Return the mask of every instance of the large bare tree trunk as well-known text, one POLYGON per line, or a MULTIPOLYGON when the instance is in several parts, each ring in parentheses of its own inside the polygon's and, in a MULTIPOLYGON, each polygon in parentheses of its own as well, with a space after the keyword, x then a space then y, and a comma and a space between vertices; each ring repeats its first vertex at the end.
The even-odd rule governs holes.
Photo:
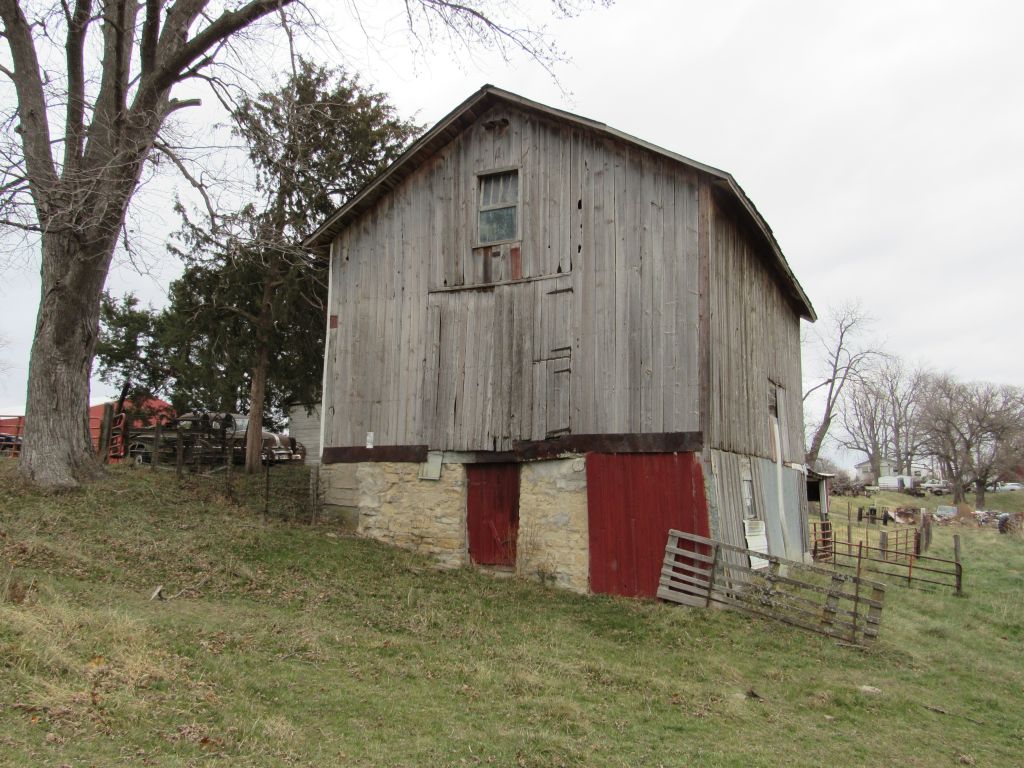
POLYGON ((979 479, 975 481, 975 507, 977 510, 981 510, 985 509, 985 501, 986 489, 985 482, 979 479))
POLYGON ((23 476, 40 486, 58 489, 73 487, 102 473, 92 445, 88 419, 90 370, 98 332, 99 298, 113 247, 112 243, 100 242, 87 245, 55 233, 43 236, 43 262, 41 296, 31 354, 27 395, 25 440, 19 468, 23 476))
POLYGON ((50 52, 61 40, 50 35, 61 26, 36 19, 59 13, 56 3, 50 11, 13 0, 0 0, 1 40, 6 48, 3 73, 13 83, 17 99, 17 140, 3 142, 5 180, 16 179, 0 191, 0 203, 15 210, 30 210, 42 236, 42 289, 29 370, 25 437, 19 471, 30 481, 44 487, 69 488, 99 472, 90 444, 87 422, 90 371, 98 330, 100 296, 129 201, 137 186, 141 169, 168 114, 199 103, 195 98, 181 101, 169 97, 173 86, 191 75, 199 75, 215 58, 223 42, 261 17, 277 11, 294 0, 242 0, 207 13, 208 0, 150 0, 146 2, 77 0, 60 4, 66 24, 62 32, 66 61, 64 72, 50 52), (45 38, 47 69, 41 67, 36 45, 45 38), (60 116, 63 138, 51 132, 51 118, 60 116), (56 162, 55 147, 63 145, 63 162, 56 162))

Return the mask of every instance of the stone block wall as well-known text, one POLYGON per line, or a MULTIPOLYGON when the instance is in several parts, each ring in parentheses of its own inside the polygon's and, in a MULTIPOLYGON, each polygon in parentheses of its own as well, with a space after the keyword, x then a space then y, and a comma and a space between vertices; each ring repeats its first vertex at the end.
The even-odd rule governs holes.
MULTIPOLYGON (((445 567, 457 567, 469 564, 466 522, 466 477, 465 464, 444 462, 439 480, 419 480, 419 464, 374 462, 321 465, 320 486, 325 513, 339 516, 361 535, 435 557, 445 567)), ((585 459, 578 457, 521 464, 519 522, 516 571, 521 576, 540 579, 583 594, 589 590, 589 543, 585 459)))
POLYGON ((445 567, 458 567, 469 563, 466 539, 466 487, 464 466, 457 464, 444 464, 439 481, 418 479, 420 465, 407 463, 365 462, 359 463, 323 465, 321 469, 321 483, 325 509, 333 507, 341 511, 351 510, 355 529, 359 534, 434 557, 445 567))
POLYGON ((558 586, 582 593, 589 592, 589 534, 585 461, 583 457, 524 463, 521 467, 520 486, 520 515, 517 548, 517 572, 523 576, 549 580, 558 586))

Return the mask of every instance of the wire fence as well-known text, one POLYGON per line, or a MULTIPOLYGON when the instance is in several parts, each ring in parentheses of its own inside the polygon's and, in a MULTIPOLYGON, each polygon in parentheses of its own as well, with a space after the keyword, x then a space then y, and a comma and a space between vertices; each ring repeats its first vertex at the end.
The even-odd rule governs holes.
MULTIPOLYGON (((295 522, 316 523, 320 516, 317 467, 306 464, 304 453, 293 452, 278 442, 264 440, 258 472, 246 473, 244 434, 236 434, 227 421, 196 423, 165 418, 145 427, 126 426, 124 416, 107 413, 97 424, 90 424, 98 457, 105 462, 132 464, 138 471, 172 473, 183 486, 202 487, 257 515, 295 522)), ((24 416, 0 416, 0 457, 15 458, 20 456, 25 424, 24 416)))

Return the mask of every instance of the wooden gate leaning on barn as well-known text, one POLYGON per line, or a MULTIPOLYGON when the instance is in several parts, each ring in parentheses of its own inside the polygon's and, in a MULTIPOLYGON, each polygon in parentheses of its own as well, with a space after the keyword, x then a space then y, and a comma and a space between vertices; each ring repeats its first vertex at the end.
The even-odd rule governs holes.
POLYGON ((877 637, 886 586, 879 582, 746 549, 708 538, 675 530, 670 530, 657 596, 664 600, 695 607, 709 607, 714 604, 764 618, 775 620, 850 643, 867 645, 877 637), (768 567, 754 570, 750 566, 750 557, 769 561, 768 567))

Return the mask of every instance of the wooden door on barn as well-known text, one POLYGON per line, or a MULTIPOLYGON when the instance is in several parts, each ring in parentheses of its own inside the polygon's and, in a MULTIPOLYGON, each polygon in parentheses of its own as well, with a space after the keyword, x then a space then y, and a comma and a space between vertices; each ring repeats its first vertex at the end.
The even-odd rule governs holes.
POLYGON ((604 454, 590 453, 586 460, 589 528, 590 582, 594 593, 655 597, 669 529, 675 529, 703 536, 710 535, 702 469, 696 454, 604 454))
POLYGON ((468 486, 467 499, 467 523, 470 555, 473 563, 480 565, 498 565, 511 566, 515 564, 519 516, 519 465, 512 463, 497 463, 493 464, 466 464, 468 486))

